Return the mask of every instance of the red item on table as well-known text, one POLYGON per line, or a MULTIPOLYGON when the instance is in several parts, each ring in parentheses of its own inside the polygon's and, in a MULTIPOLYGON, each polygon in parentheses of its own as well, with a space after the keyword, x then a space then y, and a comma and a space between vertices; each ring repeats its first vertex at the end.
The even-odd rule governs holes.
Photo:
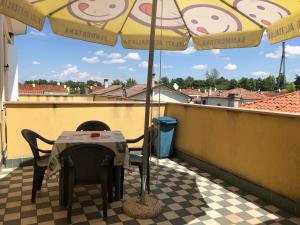
POLYGON ((100 137, 100 133, 92 132, 94 133, 91 133, 90 137, 100 137))

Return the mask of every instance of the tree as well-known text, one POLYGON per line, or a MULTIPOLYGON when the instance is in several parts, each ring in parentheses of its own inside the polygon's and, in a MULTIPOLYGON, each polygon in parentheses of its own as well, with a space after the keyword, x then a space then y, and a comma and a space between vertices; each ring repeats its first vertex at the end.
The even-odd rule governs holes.
POLYGON ((216 85, 217 89, 221 90, 225 90, 229 88, 230 85, 228 84, 230 84, 228 80, 222 76, 223 77, 221 77, 217 79, 216 80, 216 85))
POLYGON ((175 82, 180 88, 184 88, 182 89, 186 88, 185 81, 181 78, 175 78, 177 79, 172 79, 171 82, 172 87, 173 86, 175 82))
POLYGON ((190 76, 188 76, 185 80, 185 87, 188 88, 193 88, 194 86, 194 78, 190 76))
POLYGON ((287 88, 288 92, 292 92, 296 91, 296 86, 294 82, 289 83, 287 84, 287 88))
POLYGON ((205 75, 206 75, 206 79, 209 86, 214 87, 216 86, 216 81, 220 74, 220 73, 217 69, 213 68, 215 69, 212 69, 210 73, 207 71, 205 75))
POLYGON ((296 87, 296 90, 300 90, 300 76, 298 75, 296 75, 294 83, 296 87))
POLYGON ((263 82, 262 78, 258 78, 256 81, 256 90, 259 91, 263 90, 263 82))
POLYGON ((263 85, 262 90, 265 91, 274 91, 276 88, 276 80, 274 76, 270 75, 268 77, 263 80, 263 85))
POLYGON ((112 85, 121 85, 122 82, 118 79, 112 81, 112 85))
POLYGON ((135 79, 131 78, 130 78, 128 79, 127 79, 126 83, 126 87, 131 87, 136 85, 137 83, 135 79))
POLYGON ((286 87, 286 78, 284 74, 280 73, 278 77, 276 79, 276 85, 277 89, 285 89, 286 87))
POLYGON ((168 78, 169 77, 164 77, 166 76, 162 77, 161 78, 159 82, 161 84, 163 84, 167 86, 170 86, 170 82, 168 78))
POLYGON ((238 87, 238 81, 234 79, 231 79, 229 82, 228 90, 229 89, 233 89, 238 87))
POLYGON ((92 80, 87 80, 86 84, 87 84, 88 87, 93 86, 102 86, 101 82, 92 80))

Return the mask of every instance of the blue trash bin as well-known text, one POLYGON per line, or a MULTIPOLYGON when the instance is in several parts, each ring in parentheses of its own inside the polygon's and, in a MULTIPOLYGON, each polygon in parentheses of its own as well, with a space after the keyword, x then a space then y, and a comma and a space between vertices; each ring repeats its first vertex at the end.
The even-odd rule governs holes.
POLYGON ((173 148, 173 146, 175 131, 177 123, 176 119, 171 117, 158 117, 153 119, 154 126, 160 128, 159 136, 160 137, 155 140, 154 151, 154 155, 155 155, 159 158, 163 158, 172 157, 174 153, 173 148))

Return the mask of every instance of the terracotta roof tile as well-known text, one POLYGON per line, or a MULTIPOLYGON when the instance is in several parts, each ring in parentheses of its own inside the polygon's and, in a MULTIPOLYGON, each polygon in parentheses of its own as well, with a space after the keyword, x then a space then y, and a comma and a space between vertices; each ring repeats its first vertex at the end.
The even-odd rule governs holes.
POLYGON ((44 94, 48 92, 55 93, 68 93, 68 89, 61 85, 37 85, 33 86, 32 84, 19 84, 19 93, 22 94, 30 94, 28 93, 35 94, 33 93, 40 94, 44 94))
POLYGON ((121 89, 121 85, 112 85, 107 88, 103 87, 105 86, 97 87, 93 87, 92 90, 92 94, 100 95, 104 95, 104 94, 114 91, 118 89, 121 89))
POLYGON ((298 92, 288 93, 290 94, 284 94, 270 98, 266 100, 263 100, 251 103, 247 103, 240 106, 242 108, 247 108, 264 110, 277 111, 285 112, 300 113, 300 91, 296 91, 298 92))

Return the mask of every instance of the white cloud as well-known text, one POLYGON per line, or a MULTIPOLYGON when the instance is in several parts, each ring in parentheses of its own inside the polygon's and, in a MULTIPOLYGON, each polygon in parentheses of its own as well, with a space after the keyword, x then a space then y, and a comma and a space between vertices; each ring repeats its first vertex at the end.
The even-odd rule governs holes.
MULTIPOLYGON (((146 61, 142 61, 142 62, 138 64, 139 67, 144 68, 148 68, 148 62, 146 61)), ((160 66, 158 64, 154 64, 153 67, 157 68, 160 66)))
POLYGON ((126 69, 128 67, 124 66, 120 66, 119 69, 122 70, 126 69))
POLYGON ((103 63, 106 64, 121 64, 126 62, 126 60, 122 58, 113 58, 109 60, 104 60, 103 63))
POLYGON ((148 62, 146 61, 142 61, 141 64, 140 62, 138 66, 142 68, 148 68, 148 62))
MULTIPOLYGON (((86 71, 80 71, 77 66, 72 64, 67 64, 69 65, 66 65, 64 70, 61 73, 57 73, 53 75, 51 75, 52 79, 60 81, 71 80, 80 81, 93 80, 102 81, 103 79, 103 78, 99 73, 95 74, 92 74, 86 71)), ((47 78, 49 78, 48 76, 47 78)))
POLYGON ((224 68, 224 69, 229 71, 233 71, 237 70, 237 65, 233 64, 229 64, 231 63, 227 64, 224 68))
POLYGON ((39 65, 41 63, 37 61, 33 61, 32 64, 35 65, 39 65))
POLYGON ((269 72, 261 71, 255 71, 257 72, 253 72, 252 75, 256 77, 265 77, 269 75, 270 73, 269 72))
POLYGON ((192 67, 192 69, 199 70, 203 70, 207 68, 207 65, 199 64, 200 65, 196 65, 192 67))
POLYGON ((40 32, 36 30, 32 30, 31 32, 30 30, 30 34, 36 36, 46 36, 46 34, 42 32, 40 32))
POLYGON ((187 49, 183 51, 178 51, 182 54, 191 54, 195 52, 196 50, 192 47, 188 47, 187 49))
MULTIPOLYGON (((286 45, 285 51, 286 53, 286 57, 293 58, 300 56, 300 46, 298 46, 286 45)), ((282 47, 279 47, 276 51, 265 54, 265 56, 266 58, 277 59, 281 58, 282 54, 282 47)))
MULTIPOLYGON (((162 65, 162 69, 172 69, 175 68, 171 65, 162 65)), ((158 68, 158 65, 155 64, 154 66, 156 67, 157 66, 158 68)))
POLYGON ((119 53, 110 53, 107 57, 111 59, 117 59, 122 58, 122 55, 119 53))
POLYGON ((128 71, 133 72, 137 70, 133 68, 128 68, 128 71))
POLYGON ((230 57, 223 57, 223 60, 228 61, 232 60, 231 59, 230 57))
POLYGON ((56 71, 55 70, 51 70, 51 73, 56 73, 56 71))
POLYGON ((106 54, 103 50, 98 50, 100 51, 96 51, 94 54, 94 55, 102 57, 100 56, 107 56, 107 52, 106 54))
POLYGON ((65 69, 61 74, 61 75, 66 76, 66 75, 75 74, 79 72, 78 67, 76 65, 68 64, 65 69))
POLYGON ((99 57, 98 56, 95 56, 91 57, 82 57, 81 61, 82 60, 84 62, 91 64, 96 64, 100 62, 99 57))
POLYGON ((132 52, 133 53, 129 53, 123 58, 126 59, 137 60, 141 60, 141 58, 139 54, 140 53, 136 53, 132 52))
POLYGON ((216 55, 221 53, 220 49, 212 49, 211 52, 212 54, 216 55))

